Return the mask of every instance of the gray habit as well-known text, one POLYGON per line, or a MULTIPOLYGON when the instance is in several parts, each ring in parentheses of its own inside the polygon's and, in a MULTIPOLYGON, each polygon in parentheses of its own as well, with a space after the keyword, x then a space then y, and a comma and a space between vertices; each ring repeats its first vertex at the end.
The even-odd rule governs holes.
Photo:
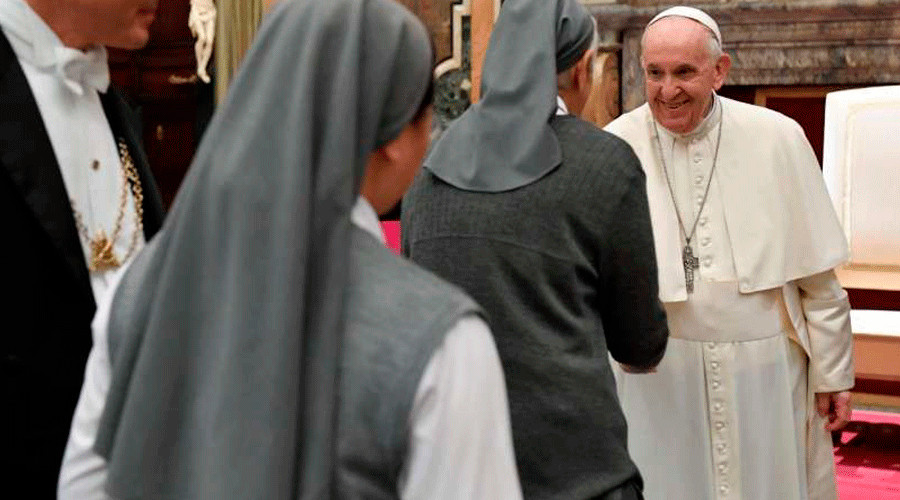
POLYGON ((458 188, 470 191, 497 192, 510 190, 530 184, 559 166, 561 159, 560 146, 548 122, 556 110, 557 74, 573 66, 589 47, 594 37, 595 28, 591 16, 577 0, 507 0, 503 4, 486 53, 482 76, 481 99, 450 125, 433 148, 423 165, 440 179, 458 188))
POLYGON ((351 224, 349 216, 369 152, 397 136, 416 114, 431 76, 431 51, 427 31, 413 15, 392 0, 284 0, 267 16, 225 103, 208 130, 163 230, 142 252, 127 273, 115 297, 109 335, 113 377, 95 448, 109 462, 108 491, 117 498, 177 498, 254 499, 323 498, 333 497, 336 405, 351 224))

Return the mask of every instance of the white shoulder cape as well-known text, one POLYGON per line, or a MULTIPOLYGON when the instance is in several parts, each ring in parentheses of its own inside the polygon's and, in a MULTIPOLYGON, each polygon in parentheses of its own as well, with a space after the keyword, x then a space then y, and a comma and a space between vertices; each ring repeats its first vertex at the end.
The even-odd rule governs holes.
MULTIPOLYGON (((746 293, 780 287, 791 281, 834 268, 848 259, 848 246, 827 193, 817 159, 799 124, 781 113, 721 97, 723 127, 715 178, 720 187, 740 291, 746 293)), ((646 103, 607 125, 605 129, 629 143, 641 161, 647 180, 647 188, 659 274, 660 299, 666 303, 687 300, 684 271, 681 262, 681 240, 676 216, 654 142, 655 132, 649 107, 646 103)))

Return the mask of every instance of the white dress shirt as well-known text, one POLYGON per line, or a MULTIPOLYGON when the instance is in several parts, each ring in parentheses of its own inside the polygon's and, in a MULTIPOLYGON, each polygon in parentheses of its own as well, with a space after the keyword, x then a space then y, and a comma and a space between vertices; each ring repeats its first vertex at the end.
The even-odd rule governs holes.
MULTIPOLYGON (((106 93, 109 85, 109 72, 105 48, 97 46, 85 52, 64 46, 58 36, 24 0, 4 0, 0 5, 0 25, 20 63, 38 107, 68 194, 92 238, 101 229, 111 238, 120 209, 122 184, 126 182, 122 172, 117 145, 103 109, 98 92, 106 93)), ((133 197, 128 189, 121 230, 114 243, 114 253, 121 259, 126 255, 136 228, 133 197)), ((89 273, 95 299, 99 299, 111 283, 115 270, 102 270, 89 273)), ((90 262, 91 248, 84 236, 79 235, 86 263, 90 262)), ((143 234, 137 234, 136 251, 144 243, 143 234)))
POLYGON ((554 115, 566 115, 570 114, 565 102, 561 96, 557 96, 556 99, 557 108, 554 115))
MULTIPOLYGON (((400 476, 400 497, 407 500, 478 499, 518 499, 522 497, 515 464, 504 376, 497 351, 487 324, 479 316, 467 315, 449 330, 442 345, 435 351, 419 382, 409 418, 409 448, 400 476)), ((108 355, 107 332, 112 296, 125 269, 115 274, 109 293, 100 301, 93 325, 94 346, 88 361, 84 384, 76 410, 60 476, 59 500, 105 499, 106 463, 92 450, 110 383, 111 369, 108 355)), ((359 197, 351 215, 353 223, 384 242, 384 237, 375 211, 367 201, 359 197)))

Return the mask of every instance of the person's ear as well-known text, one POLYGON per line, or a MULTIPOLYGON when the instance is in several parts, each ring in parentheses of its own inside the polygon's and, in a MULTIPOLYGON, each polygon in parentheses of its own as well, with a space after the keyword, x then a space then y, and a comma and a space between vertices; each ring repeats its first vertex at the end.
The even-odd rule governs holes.
POLYGON ((391 140, 375 149, 375 153, 380 156, 382 163, 386 163, 392 165, 397 163, 402 158, 403 152, 403 141, 399 140, 391 140))
POLYGON ((578 72, 582 74, 578 77, 579 91, 584 97, 585 101, 587 101, 594 86, 594 64, 596 64, 596 49, 591 48, 587 51, 578 63, 578 72))
POLYGON ((724 53, 718 57, 714 69, 715 73, 714 86, 714 90, 719 90, 725 82, 731 66, 731 59, 729 54, 724 53))
POLYGON ((393 154, 388 146, 392 141, 375 149, 369 154, 367 162, 361 182, 360 193, 375 208, 376 212, 380 213, 384 210, 382 196, 385 184, 391 177, 391 166, 396 162, 392 162, 390 158, 393 154))
POLYGON ((576 90, 580 90, 590 87, 592 82, 592 63, 594 56, 594 50, 590 49, 582 56, 576 64, 573 80, 576 86, 576 90))
POLYGON ((392 171, 402 166, 408 147, 408 142, 402 131, 401 134, 373 150, 370 156, 370 163, 378 173, 377 175, 388 176, 393 175, 392 171))

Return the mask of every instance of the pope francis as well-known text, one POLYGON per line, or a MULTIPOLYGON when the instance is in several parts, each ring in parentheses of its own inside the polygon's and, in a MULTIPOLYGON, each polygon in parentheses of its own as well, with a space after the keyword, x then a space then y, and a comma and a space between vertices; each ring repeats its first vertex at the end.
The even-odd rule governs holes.
POLYGON ((635 376, 618 369, 618 389, 629 426, 629 451, 646 479, 645 496, 652 500, 770 499, 775 500, 836 499, 830 431, 843 427, 850 418, 850 389, 854 382, 848 299, 832 269, 847 259, 847 249, 812 149, 798 123, 774 111, 717 96, 730 68, 731 58, 723 52, 720 30, 711 16, 695 8, 675 7, 662 12, 648 24, 641 43, 647 103, 605 127, 631 144, 644 167, 659 271, 660 296, 668 316, 671 337, 667 352, 654 375, 635 376))

